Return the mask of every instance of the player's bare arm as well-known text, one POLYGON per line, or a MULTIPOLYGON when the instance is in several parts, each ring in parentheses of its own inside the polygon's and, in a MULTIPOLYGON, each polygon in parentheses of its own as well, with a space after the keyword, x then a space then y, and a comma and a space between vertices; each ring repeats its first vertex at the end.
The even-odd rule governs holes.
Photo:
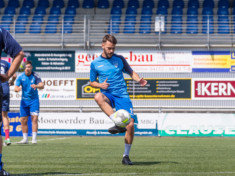
POLYGON ((133 71, 131 75, 130 75, 132 79, 138 82, 140 82, 138 83, 142 86, 145 86, 147 83, 147 81, 142 78, 141 79, 137 73, 133 71))
POLYGON ((44 89, 44 84, 45 83, 41 82, 39 83, 36 85, 37 84, 32 84, 31 86, 34 90, 37 89, 44 89))
POLYGON ((109 87, 109 83, 107 83, 107 79, 108 80, 107 78, 103 83, 99 83, 95 81, 91 82, 90 83, 91 86, 96 88, 100 88, 105 90, 109 87))

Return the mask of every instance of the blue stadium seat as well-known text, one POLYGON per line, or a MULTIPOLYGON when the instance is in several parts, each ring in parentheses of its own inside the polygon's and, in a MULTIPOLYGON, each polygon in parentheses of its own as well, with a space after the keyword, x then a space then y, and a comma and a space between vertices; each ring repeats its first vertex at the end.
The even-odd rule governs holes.
POLYGON ((59 24, 59 17, 55 15, 51 15, 49 16, 47 22, 48 20, 48 24, 57 24, 55 25, 59 24))
POLYGON ((167 10, 169 7, 169 1, 167 0, 159 0, 158 3, 158 8, 162 7, 166 7, 167 10))
POLYGON ((227 0, 219 0, 218 4, 218 8, 229 8, 229 1, 227 0))
POLYGON ((191 8, 188 8, 187 13, 187 15, 198 15, 198 8, 193 7, 189 7, 191 8))
POLYGON ((112 7, 114 8, 115 7, 120 8, 124 8, 124 1, 122 0, 114 0, 112 7))
POLYGON ((43 16, 46 15, 46 9, 42 6, 40 6, 36 8, 34 13, 35 15, 39 15, 43 16))
POLYGON ((11 30, 10 25, 11 24, 6 24, 2 23, 0 26, 6 30, 9 31, 11 30))
POLYGON ((182 32, 182 16, 172 16, 171 24, 172 22, 171 27, 171 33, 174 34, 181 34, 182 32))
POLYGON ((229 15, 229 11, 228 8, 219 8, 217 11, 217 15, 229 15))
POLYGON ((29 23, 28 22, 28 16, 23 15, 19 15, 17 18, 17 22, 25 24, 29 23))
POLYGON ((230 32, 229 23, 227 22, 219 22, 218 25, 218 34, 229 34, 230 32))
POLYGON ((38 6, 36 7, 41 7, 48 8, 50 4, 49 5, 49 0, 39 0, 38 2, 38 6))
POLYGON ((116 15, 119 16, 117 15, 121 16, 122 12, 122 9, 117 7, 113 7, 111 10, 111 15, 116 15))
POLYGON ((54 0, 53 3, 53 7, 62 8, 64 7, 64 1, 62 0, 54 0))
POLYGON ((65 33, 72 33, 73 32, 73 28, 72 24, 68 23, 65 23, 64 26, 64 30, 63 28, 64 32, 65 33))
POLYGON ((36 34, 41 33, 41 24, 35 23, 33 22, 30 26, 29 33, 33 33, 36 34))
POLYGON ((203 7, 202 14, 202 15, 206 16, 204 15, 209 15, 209 16, 213 15, 213 9, 208 7, 204 8, 203 7))
POLYGON ((203 4, 203 8, 207 7, 208 8, 212 8, 213 10, 214 6, 214 1, 212 0, 204 0, 203 4))
POLYGON ((31 10, 28 6, 26 7, 23 6, 20 10, 20 13, 18 14, 22 15, 26 15, 27 16, 31 14, 31 10))
POLYGON ((209 17, 207 16, 203 16, 202 21, 202 33, 205 34, 209 34, 207 33, 212 34, 214 33, 214 23, 213 16, 209 17))
POLYGON ((188 3, 188 8, 197 8, 198 10, 199 6, 199 1, 197 0, 189 0, 188 3))
POLYGON ((17 22, 15 28, 15 32, 18 33, 25 33, 26 31, 26 27, 24 23, 17 22))
POLYGON ((15 7, 6 7, 4 13, 4 14, 9 15, 15 15, 16 14, 15 7))
POLYGON ((44 16, 40 15, 34 15, 32 19, 33 23, 36 24, 43 24, 44 18, 44 16))
POLYGON ((144 15, 148 15, 152 16, 153 12, 152 13, 152 8, 150 7, 144 7, 143 9, 142 7, 142 11, 141 14, 144 15))
POLYGON ((45 28, 45 33, 57 33, 57 24, 52 24, 48 22, 45 28))
POLYGON ((22 7, 29 8, 33 8, 34 6, 34 0, 24 0, 23 3, 22 7))
POLYGON ((137 15, 137 9, 134 7, 128 7, 126 11, 126 15, 137 15))
POLYGON ((173 8, 172 11, 172 15, 183 15, 183 9, 179 6, 177 6, 173 8))
POLYGON ((147 34, 151 33, 151 24, 140 24, 139 33, 143 34, 147 34))
POLYGON ((5 15, 3 16, 2 17, 2 24, 11 24, 13 21, 13 16, 9 15, 5 15))
POLYGON ((98 2, 97 7, 103 9, 109 8, 109 1, 107 0, 98 0, 98 2))
POLYGON ((174 0, 173 3, 173 9, 175 7, 179 7, 184 8, 184 1, 182 0, 174 0))
POLYGON ((8 3, 8 7, 12 7, 17 8, 19 7, 19 0, 9 0, 8 3))
POLYGON ((156 14, 159 15, 163 15, 167 16, 168 12, 167 8, 158 8, 156 14))
POLYGON ((76 14, 76 8, 73 6, 68 6, 65 11, 65 15, 71 16, 75 16, 76 14))
POLYGON ((88 9, 93 8, 94 8, 94 0, 83 0, 82 8, 88 9))
POLYGON ((4 0, 0 0, 0 8, 1 8, 5 7, 5 3, 4 0))
MULTIPOLYGON (((126 16, 125 21, 125 23, 129 23, 136 24, 136 16, 126 16)), ((120 23, 119 22, 119 24, 120 24, 120 23)))
POLYGON ((128 3, 128 7, 133 7, 137 9, 138 7, 139 9, 139 1, 137 0, 129 0, 128 3))
POLYGON ((119 33, 120 31, 120 29, 119 24, 113 23, 111 24, 109 24, 108 33, 112 34, 113 33, 119 33))
POLYGON ((198 20, 197 16, 188 16, 187 21, 187 26, 186 33, 189 34, 197 34, 198 32, 198 20))
POLYGON ((144 0, 143 3, 142 9, 143 8, 152 8, 150 9, 154 8, 154 1, 152 0, 144 0))
POLYGON ((77 0, 69 0, 68 3, 67 7, 68 6, 69 7, 78 8, 79 6, 79 1, 77 0))
POLYGON ((57 16, 61 15, 61 9, 58 7, 52 7, 50 10, 50 15, 59 15, 57 16))
POLYGON ((110 23, 115 24, 121 24, 121 20, 120 16, 113 15, 112 17, 111 15, 110 22, 110 23))
POLYGON ((74 16, 64 16, 64 23, 73 24, 74 24, 74 16))
POLYGON ((125 22, 125 24, 124 28, 123 33, 132 34, 130 33, 135 33, 135 24, 127 22, 125 22))

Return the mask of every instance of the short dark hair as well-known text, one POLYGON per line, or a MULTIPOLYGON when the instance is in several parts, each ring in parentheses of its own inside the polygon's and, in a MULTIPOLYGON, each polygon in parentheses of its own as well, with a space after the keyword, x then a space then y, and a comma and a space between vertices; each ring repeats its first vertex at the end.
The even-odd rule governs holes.
POLYGON ((25 64, 26 65, 30 64, 32 67, 32 61, 26 61, 25 64))
POLYGON ((111 42, 111 43, 116 45, 117 44, 117 40, 113 35, 107 34, 109 35, 105 35, 103 38, 102 42, 104 43, 108 41, 111 42))

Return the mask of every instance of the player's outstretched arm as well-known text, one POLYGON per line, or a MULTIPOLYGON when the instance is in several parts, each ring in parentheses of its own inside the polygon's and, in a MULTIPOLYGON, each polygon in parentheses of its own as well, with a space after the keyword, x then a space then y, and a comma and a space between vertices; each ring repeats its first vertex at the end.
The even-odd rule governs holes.
POLYGON ((44 84, 45 83, 41 82, 39 83, 36 85, 37 84, 32 84, 31 86, 34 90, 37 89, 44 89, 44 84))
POLYGON ((139 84, 142 86, 145 86, 147 83, 147 81, 142 78, 141 79, 137 73, 133 71, 131 75, 130 73, 131 78, 136 81, 140 83, 139 84))
POLYGON ((99 83, 95 81, 91 82, 90 83, 91 86, 96 88, 100 88, 105 90, 109 87, 109 83, 107 83, 107 78, 103 83, 99 83))

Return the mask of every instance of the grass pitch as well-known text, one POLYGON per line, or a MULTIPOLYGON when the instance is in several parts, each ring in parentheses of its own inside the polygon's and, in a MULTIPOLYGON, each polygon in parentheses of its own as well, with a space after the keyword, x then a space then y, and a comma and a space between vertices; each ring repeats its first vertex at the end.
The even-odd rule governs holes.
POLYGON ((5 164, 4 168, 13 175, 18 176, 38 176, 85 175, 120 176, 141 175, 146 176, 150 175, 169 176, 175 175, 180 176, 213 176, 235 176, 235 138, 171 138, 149 137, 135 137, 134 143, 130 154, 130 158, 134 164, 133 166, 122 166, 121 161, 124 148, 123 137, 63 137, 58 136, 54 137, 38 137, 38 144, 18 145, 14 143, 22 138, 11 138, 13 143, 11 146, 3 147, 3 161, 5 164))

